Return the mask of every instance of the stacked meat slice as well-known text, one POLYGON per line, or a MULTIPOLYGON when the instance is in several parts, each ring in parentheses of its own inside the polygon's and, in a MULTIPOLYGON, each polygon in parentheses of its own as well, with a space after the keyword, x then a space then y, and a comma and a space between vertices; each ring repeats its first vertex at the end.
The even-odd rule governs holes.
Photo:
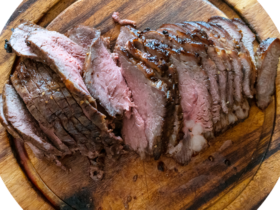
MULTIPOLYGON (((25 20, 14 32, 10 41, 12 47, 17 54, 21 56, 21 60, 11 78, 14 90, 9 84, 5 85, 12 88, 15 97, 19 95, 21 99, 17 98, 23 107, 20 111, 24 117, 14 115, 12 118, 5 110, 6 95, 13 96, 4 92, 4 112, 7 120, 12 126, 6 123, 7 128, 12 127, 20 134, 24 133, 23 129, 18 131, 17 125, 11 120, 22 123, 22 126, 29 127, 35 127, 41 131, 35 131, 31 129, 34 133, 40 133, 39 139, 42 143, 47 142, 51 147, 47 150, 42 146, 28 136, 20 135, 21 139, 29 143, 32 148, 37 148, 43 154, 39 157, 55 157, 54 160, 58 162, 58 158, 73 154, 76 151, 89 158, 91 164, 90 169, 90 174, 93 179, 101 179, 103 175, 104 160, 105 156, 109 158, 116 157, 123 153, 123 142, 121 138, 116 136, 109 127, 109 123, 106 119, 106 115, 98 110, 96 101, 90 94, 82 78, 83 68, 89 46, 95 38, 100 37, 100 31, 84 26, 79 26, 69 30, 66 35, 70 38, 58 33, 41 28, 25 20), (23 119, 28 117, 29 121, 23 119)), ((131 104, 128 88, 123 80, 127 92, 128 110, 131 104)), ((18 139, 18 136, 11 132, 14 137, 18 139)))
POLYGON ((54 31, 50 31, 24 20, 14 31, 9 43, 20 58, 20 62, 11 78, 11 83, 6 84, 0 102, 0 120, 11 135, 27 143, 37 157, 47 159, 62 167, 61 158, 78 151, 90 160, 90 176, 96 180, 103 178, 104 159, 115 158, 124 153, 124 143, 143 158, 150 155, 157 159, 163 154, 173 158, 180 164, 187 164, 192 157, 208 146, 206 142, 238 122, 248 117, 250 107, 249 102, 256 94, 257 104, 261 109, 267 108, 273 94, 280 49, 280 39, 267 39, 260 46, 255 56, 254 52, 255 36, 243 22, 237 19, 231 20, 220 17, 213 17, 207 22, 186 22, 174 24, 164 24, 157 30, 146 29, 142 32, 130 26, 122 26, 113 54, 110 50, 110 38, 102 36, 99 30, 83 26, 77 26, 71 29, 64 35, 54 31))

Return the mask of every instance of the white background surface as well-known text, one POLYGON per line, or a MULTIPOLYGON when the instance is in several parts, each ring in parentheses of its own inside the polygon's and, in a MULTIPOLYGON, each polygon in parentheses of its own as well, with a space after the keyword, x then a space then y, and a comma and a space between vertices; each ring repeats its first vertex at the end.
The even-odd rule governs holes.
MULTIPOLYGON (((23 210, 17 203, 11 195, 0 177, 0 210, 23 210)), ((9 18, 15 10, 22 0, 0 0, 0 31, 2 30, 9 18)), ((268 13, 274 22, 280 32, 280 14, 279 10, 280 6, 280 0, 258 0, 259 2, 268 13)), ((279 180, 270 194, 259 209, 260 210, 280 210, 280 182, 279 180)), ((0 43, 0 47, 3 47, 4 43, 0 43)))

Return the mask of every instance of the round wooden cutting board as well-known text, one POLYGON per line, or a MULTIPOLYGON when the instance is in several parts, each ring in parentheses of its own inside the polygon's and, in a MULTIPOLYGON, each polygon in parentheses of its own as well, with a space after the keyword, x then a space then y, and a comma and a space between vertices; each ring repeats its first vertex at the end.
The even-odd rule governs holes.
MULTIPOLYGON (((280 112, 280 74, 278 74, 276 85, 276 93, 270 106, 263 112, 257 108, 254 101, 250 101, 251 107, 249 117, 213 140, 209 141, 209 147, 198 155, 186 166, 180 166, 171 159, 164 157, 157 161, 151 159, 143 161, 135 154, 124 155, 118 161, 106 160, 105 177, 102 181, 95 182, 89 178, 88 171, 89 161, 78 154, 64 159, 63 163, 72 170, 68 173, 49 163, 35 158, 29 148, 12 139, 6 132, 3 127, 0 127, 0 175, 10 191, 23 209, 38 210, 52 209, 101 210, 115 210, 128 209, 139 210, 220 209, 257 209, 272 189, 280 174, 280 140, 279 136, 280 112), (231 146, 225 146, 231 141, 231 146)), ((50 30, 55 30, 63 33, 76 24, 82 24, 100 29, 104 36, 110 36, 113 44, 119 34, 120 26, 115 24, 111 18, 113 11, 119 11, 121 17, 136 20, 138 29, 142 30, 147 27, 155 29, 165 23, 173 23, 185 21, 206 21, 212 16, 218 15, 230 18, 238 17, 243 19, 258 36, 259 41, 269 37, 280 37, 279 33, 270 18, 256 0, 210 0, 179 0, 175 1, 165 0, 123 0, 119 1, 105 0, 25 0, 14 13, 8 22, 0 37, 2 43, 11 36, 11 28, 17 26, 22 18, 33 21, 50 30)), ((1 89, 13 69, 16 57, 14 54, 8 54, 1 48, 0 53, 1 76, 0 81, 1 89)))

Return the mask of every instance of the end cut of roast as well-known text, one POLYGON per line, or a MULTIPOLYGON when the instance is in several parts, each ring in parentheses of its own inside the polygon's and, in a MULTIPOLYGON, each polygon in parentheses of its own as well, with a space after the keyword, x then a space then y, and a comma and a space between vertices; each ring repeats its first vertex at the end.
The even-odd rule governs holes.
POLYGON ((275 81, 277 73, 277 69, 280 55, 280 40, 277 38, 269 38, 267 39, 261 43, 256 53, 257 68, 258 72, 257 87, 256 100, 257 98, 257 104, 259 108, 264 109, 268 106, 271 101, 271 97, 275 90, 275 81))

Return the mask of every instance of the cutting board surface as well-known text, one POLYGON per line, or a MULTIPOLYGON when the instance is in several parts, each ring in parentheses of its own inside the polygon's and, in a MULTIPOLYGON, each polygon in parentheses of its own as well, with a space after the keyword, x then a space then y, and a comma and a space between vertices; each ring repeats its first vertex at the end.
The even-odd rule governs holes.
MULTIPOLYGON (((251 107, 249 117, 213 140, 209 141, 209 147, 192 159, 188 165, 182 167, 170 158, 162 157, 156 161, 152 159, 142 160, 136 154, 132 153, 122 156, 118 161, 106 160, 104 180, 96 182, 90 179, 88 173, 89 161, 80 155, 65 158, 62 162, 72 170, 68 173, 49 163, 35 158, 30 149, 26 146, 26 155, 21 144, 13 143, 15 152, 19 154, 18 160, 22 160, 23 166, 32 182, 42 183, 36 185, 53 204, 56 208, 81 210, 88 209, 109 210, 130 209, 141 210, 147 209, 156 210, 202 209, 206 208, 213 209, 223 209, 238 197, 247 186, 257 172, 265 157, 270 144, 275 122, 277 102, 273 97, 272 104, 263 112, 257 108, 254 101, 250 101, 251 107), (29 169, 34 172, 28 174, 29 169), (38 179, 33 178, 38 175, 38 179)), ((113 12, 118 11, 121 17, 136 20, 138 29, 142 30, 147 27, 156 29, 165 23, 173 23, 185 21, 207 21, 211 16, 238 17, 236 13, 225 4, 219 1, 214 1, 217 7, 207 1, 199 0, 180 0, 176 1, 160 0, 147 1, 141 0, 134 1, 130 0, 115 1, 105 0, 81 0, 76 2, 59 14, 59 8, 66 4, 55 4, 56 18, 46 27, 50 30, 54 30, 64 33, 70 28, 78 24, 82 24, 100 29, 103 36, 110 36, 113 45, 119 33, 121 27, 114 23, 111 17, 113 12), (219 7, 227 7, 221 11, 219 7)), ((46 16, 41 22, 43 26, 48 23, 46 16)), ((1 140, 7 139, 2 128, 1 140)), ((7 66, 5 71, 12 71, 7 66)))

